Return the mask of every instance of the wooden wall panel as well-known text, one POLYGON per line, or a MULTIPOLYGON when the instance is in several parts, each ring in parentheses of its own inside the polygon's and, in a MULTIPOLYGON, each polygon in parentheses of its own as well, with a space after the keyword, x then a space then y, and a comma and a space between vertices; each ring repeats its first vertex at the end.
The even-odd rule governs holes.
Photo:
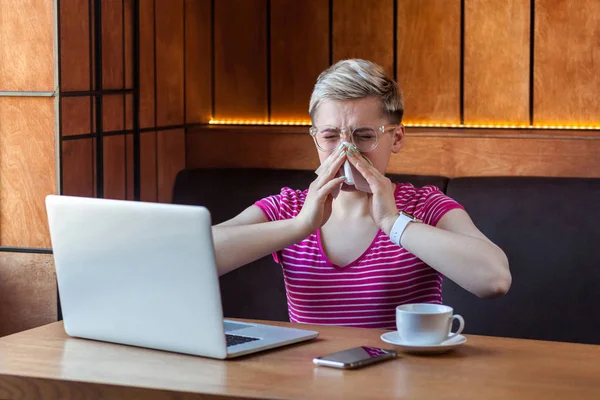
MULTIPOLYGON (((417 134, 407 135, 404 147, 398 155, 393 155, 387 172, 408 174, 441 175, 449 177, 472 176, 531 176, 600 177, 600 140, 539 138, 493 137, 450 136, 441 134, 437 137, 433 132, 426 135, 417 134)), ((317 152, 309 135, 288 130, 273 131, 242 129, 197 128, 187 134, 187 168, 225 167, 246 168, 315 169, 319 166, 317 152)))
POLYGON ((104 187, 104 197, 112 199, 126 199, 126 176, 125 143, 125 135, 119 135, 117 136, 107 136, 103 138, 103 147, 104 187))
POLYGON ((57 295, 55 270, 53 256, 48 254, 14 253, 0 252, 0 337, 57 321, 57 295))
POLYGON ((123 0, 111 0, 109 1, 102 1, 102 79, 103 89, 114 89, 123 88, 124 84, 123 23, 123 0))
POLYGON ((186 161, 185 133, 183 129, 162 131, 157 132, 157 168, 158 180, 157 184, 158 190, 158 201, 164 203, 170 203, 172 199, 172 192, 176 174, 181 170, 185 168, 186 161))
POLYGON ((54 98, 8 97, 0 97, 0 245, 41 248, 49 248, 50 244, 44 200, 46 195, 56 193, 55 140, 54 98))
POLYGON ((90 133, 92 128, 91 123, 91 98, 88 96, 84 96, 80 97, 63 97, 60 99, 61 103, 61 123, 62 135, 65 136, 90 133))
POLYGON ((0 91, 54 91, 54 41, 53 0, 2 0, 0 7, 0 91))
POLYGON ((90 90, 90 60, 89 56, 90 48, 89 4, 88 0, 60 1, 60 61, 61 65, 60 74, 60 86, 62 91, 90 90))
POLYGON ((133 80, 133 57, 134 59, 133 46, 133 0, 123 0, 124 2, 123 16, 124 22, 124 56, 125 78, 125 88, 133 88, 134 83, 133 80))
POLYGON ((213 111, 216 119, 253 119, 266 120, 268 116, 267 93, 267 64, 266 49, 267 45, 266 30, 267 17, 266 12, 266 0, 220 0, 215 2, 214 19, 215 51, 215 107, 213 111))
POLYGON ((154 40, 154 5, 153 1, 141 1, 140 6, 140 102, 139 116, 141 128, 155 127, 155 63, 154 40))
POLYGON ((212 116, 212 88, 211 65, 211 0, 185 0, 185 105, 186 123, 195 123, 208 122, 212 116))
POLYGON ((333 4, 333 62, 348 58, 362 58, 375 62, 384 68, 389 77, 394 77, 394 61, 393 42, 394 38, 393 19, 393 0, 336 0, 333 4))
POLYGON ((576 125, 581 124, 600 124, 600 101, 598 95, 600 91, 600 1, 594 0, 567 1, 539 0, 535 2, 534 77, 534 124, 576 125))
POLYGON ((398 1, 397 42, 397 79, 403 91, 405 99, 405 121, 415 123, 460 123, 460 0, 411 0, 407 1, 398 1))
MULTIPOLYGON (((143 132, 140 137, 140 155, 141 159, 140 168, 140 197, 141 201, 157 202, 157 176, 156 153, 156 142, 157 138, 155 132, 143 132)), ((127 135, 127 188, 127 199, 134 200, 133 175, 133 135, 127 135)))
POLYGON ((279 0, 271 3, 271 120, 297 120, 304 121, 309 119, 308 110, 311 93, 318 76, 329 64, 329 0, 308 0, 301 2, 294 0, 279 0))
POLYGON ((93 197, 95 188, 94 185, 94 158, 93 154, 94 148, 92 139, 79 139, 75 140, 65 140, 62 144, 62 194, 74 196, 93 197))
POLYGON ((530 45, 530 0, 511 0, 500 2, 492 0, 466 0, 465 4, 464 117, 465 123, 478 124, 496 123, 501 124, 529 124, 529 91, 530 75, 529 71, 530 45))
POLYGON ((104 95, 102 104, 103 118, 103 132, 120 131, 124 130, 124 110, 125 106, 124 101, 124 95, 120 94, 116 95, 104 95))
POLYGON ((184 57, 183 0, 156 0, 155 8, 156 32, 156 86, 157 120, 158 126, 178 125, 184 123, 184 57))
POLYGON ((140 196, 142 201, 150 201, 154 202, 158 201, 158 189, 157 154, 157 136, 156 132, 148 132, 141 135, 140 140, 140 146, 141 160, 140 171, 141 177, 140 196))

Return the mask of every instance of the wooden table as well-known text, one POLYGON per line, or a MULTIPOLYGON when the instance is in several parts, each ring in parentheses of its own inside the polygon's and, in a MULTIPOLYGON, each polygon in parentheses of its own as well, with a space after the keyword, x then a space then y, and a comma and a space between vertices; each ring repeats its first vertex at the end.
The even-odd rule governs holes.
MULTIPOLYGON (((334 399, 448 398, 477 399, 600 399, 600 346, 488 337, 468 335, 467 344, 447 354, 423 356, 401 354, 397 359, 357 370, 340 370, 316 366, 311 362, 314 357, 360 345, 394 348, 380 340, 380 335, 386 331, 322 326, 304 326, 321 332, 316 340, 231 360, 223 361, 67 337, 62 324, 58 322, 0 339, 0 398, 183 398, 220 398, 334 399)), ((275 323, 286 327, 293 324, 275 323)))

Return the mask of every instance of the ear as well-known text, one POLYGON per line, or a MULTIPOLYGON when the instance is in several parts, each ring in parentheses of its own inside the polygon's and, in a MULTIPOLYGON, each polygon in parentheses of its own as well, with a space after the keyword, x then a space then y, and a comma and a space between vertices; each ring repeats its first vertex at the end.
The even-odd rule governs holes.
POLYGON ((395 154, 397 154, 400 150, 404 142, 405 130, 405 129, 404 125, 400 124, 394 129, 393 134, 393 143, 391 151, 395 154))

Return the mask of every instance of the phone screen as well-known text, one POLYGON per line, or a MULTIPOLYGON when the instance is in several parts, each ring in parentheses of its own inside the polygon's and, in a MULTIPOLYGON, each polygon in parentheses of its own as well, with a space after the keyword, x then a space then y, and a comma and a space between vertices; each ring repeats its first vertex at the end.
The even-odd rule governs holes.
POLYGON ((314 359, 315 364, 341 368, 352 368, 373 363, 377 361, 396 357, 396 352, 392 350, 388 350, 375 347, 363 346, 345 350, 314 359))

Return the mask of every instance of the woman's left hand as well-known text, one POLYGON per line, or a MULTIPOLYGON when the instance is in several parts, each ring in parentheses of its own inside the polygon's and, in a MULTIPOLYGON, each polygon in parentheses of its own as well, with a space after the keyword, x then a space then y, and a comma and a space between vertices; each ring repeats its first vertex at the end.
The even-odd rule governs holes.
POLYGON ((399 213, 395 202, 394 193, 395 187, 391 180, 381 173, 355 149, 349 148, 347 152, 347 158, 365 178, 369 185, 372 193, 368 194, 369 202, 369 208, 371 216, 377 225, 388 235, 389 235, 399 213))

